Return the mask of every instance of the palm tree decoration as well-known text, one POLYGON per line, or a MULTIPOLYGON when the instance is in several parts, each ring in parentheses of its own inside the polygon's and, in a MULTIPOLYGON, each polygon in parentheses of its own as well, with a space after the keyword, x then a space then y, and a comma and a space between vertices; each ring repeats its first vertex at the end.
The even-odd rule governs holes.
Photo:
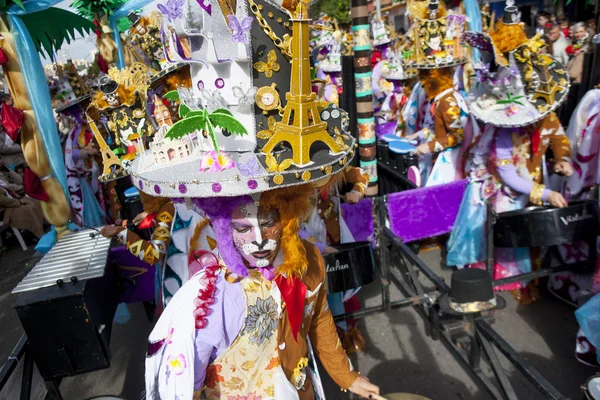
POLYGON ((65 42, 70 43, 75 37, 76 32, 83 36, 87 33, 92 33, 96 27, 92 22, 83 17, 63 9, 55 8, 51 8, 37 13, 28 14, 21 17, 27 28, 34 42, 37 52, 52 60, 53 53, 57 52, 65 42))
POLYGON ((170 127, 164 137, 171 140, 180 138, 192 133, 197 130, 202 131, 210 137, 214 150, 219 153, 219 147, 214 128, 218 127, 230 133, 242 136, 247 134, 246 128, 234 117, 230 111, 221 108, 214 111, 210 112, 205 109, 195 111, 191 111, 185 107, 187 110, 183 116, 184 118, 180 120, 170 127))

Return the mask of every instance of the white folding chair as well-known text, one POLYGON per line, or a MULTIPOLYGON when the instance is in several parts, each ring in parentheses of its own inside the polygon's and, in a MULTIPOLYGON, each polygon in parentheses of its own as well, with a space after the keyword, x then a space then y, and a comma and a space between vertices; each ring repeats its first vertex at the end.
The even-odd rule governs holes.
POLYGON ((9 228, 11 228, 21 247, 23 251, 26 251, 28 247, 27 246, 20 232, 17 228, 7 225, 5 225, 0 219, 0 248, 3 244, 2 243, 1 233, 5 230, 9 228))

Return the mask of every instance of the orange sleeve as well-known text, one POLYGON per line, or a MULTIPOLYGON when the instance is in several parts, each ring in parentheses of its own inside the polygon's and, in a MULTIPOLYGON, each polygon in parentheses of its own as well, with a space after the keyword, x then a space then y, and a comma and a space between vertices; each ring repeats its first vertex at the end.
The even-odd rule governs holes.
POLYGON ((134 256, 151 265, 156 265, 165 258, 171 238, 171 229, 175 214, 175 208, 171 201, 162 206, 157 214, 156 220, 157 224, 152 235, 151 240, 145 240, 141 238, 133 231, 123 228, 117 233, 117 237, 127 248, 134 256))
POLYGON ((448 148, 454 147, 462 143, 464 135, 464 128, 461 123, 460 116, 461 111, 456 100, 452 94, 447 94, 439 102, 434 113, 434 138, 428 144, 431 152, 439 152, 448 148))
POLYGON ((541 122, 539 127, 540 131, 544 129, 549 129, 553 131, 550 137, 550 147, 554 155, 555 160, 557 163, 566 159, 571 159, 571 148, 569 140, 558 118, 554 112, 552 112, 545 118, 541 122))
POLYGON ((321 255, 317 254, 315 258, 319 260, 319 268, 322 276, 321 285, 315 307, 315 312, 310 329, 309 334, 310 339, 314 347, 314 351, 319 358, 330 377, 344 390, 351 386, 359 376, 358 372, 351 370, 350 362, 338 336, 333 318, 327 304, 327 295, 325 281, 325 272, 324 261, 321 255))
POLYGON ((360 168, 349 166, 344 170, 344 178, 346 182, 354 184, 352 189, 358 191, 361 195, 365 195, 364 194, 369 182, 369 175, 365 171, 360 168))

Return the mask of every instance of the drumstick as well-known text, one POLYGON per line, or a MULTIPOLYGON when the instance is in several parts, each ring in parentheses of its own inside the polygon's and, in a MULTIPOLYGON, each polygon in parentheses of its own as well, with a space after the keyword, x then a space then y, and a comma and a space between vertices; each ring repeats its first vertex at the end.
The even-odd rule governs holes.
POLYGON ((387 399, 381 396, 374 393, 370 394, 369 398, 376 400, 387 400, 387 399))

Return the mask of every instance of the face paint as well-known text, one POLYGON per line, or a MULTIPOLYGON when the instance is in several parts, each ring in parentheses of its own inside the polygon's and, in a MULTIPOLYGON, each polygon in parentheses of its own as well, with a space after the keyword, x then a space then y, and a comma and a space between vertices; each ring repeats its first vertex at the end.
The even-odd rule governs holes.
POLYGON ((233 241, 236 249, 251 267, 256 267, 263 268, 273 264, 279 250, 282 233, 282 228, 279 214, 277 210, 264 208, 253 204, 248 204, 239 207, 234 210, 232 214, 232 221, 233 241))

